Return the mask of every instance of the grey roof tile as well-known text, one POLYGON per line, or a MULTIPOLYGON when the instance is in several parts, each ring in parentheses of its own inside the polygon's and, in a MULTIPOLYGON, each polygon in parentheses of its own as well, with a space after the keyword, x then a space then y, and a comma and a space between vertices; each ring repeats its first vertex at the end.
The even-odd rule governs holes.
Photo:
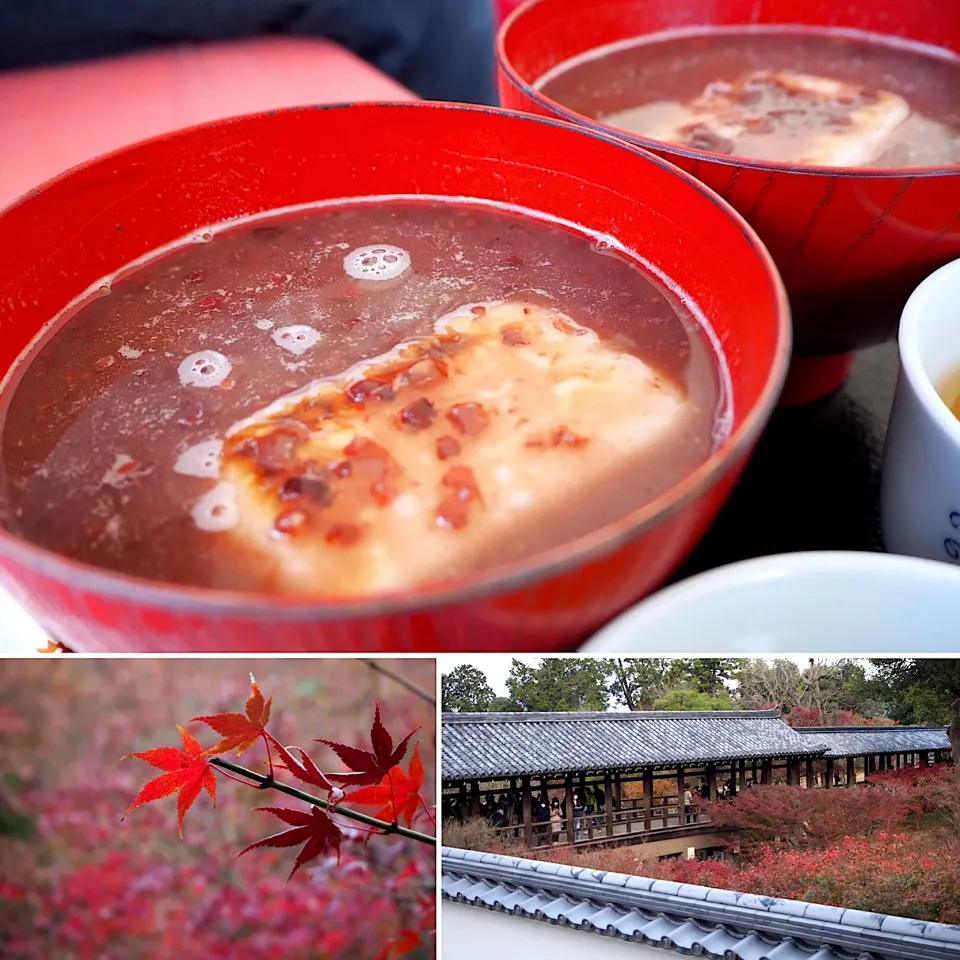
POLYGON ((862 929, 870 929, 879 930, 885 915, 858 910, 846 909, 843 913, 840 922, 846 925, 855 926, 862 929))
POLYGON ((680 885, 580 868, 562 872, 552 871, 546 863, 490 854, 483 858, 468 858, 463 851, 443 850, 442 897, 493 909, 634 941, 644 940, 662 947, 721 960, 960 960, 960 926, 921 922, 829 906, 716 890, 680 885))
POLYGON ((601 932, 607 931, 611 929, 616 930, 616 924, 622 920, 624 916, 622 912, 611 906, 607 906, 592 916, 590 920, 591 926, 601 932))
POLYGON ((809 904, 803 914, 804 918, 810 920, 816 920, 834 923, 841 923, 844 911, 842 908, 820 904, 809 904))
POLYGON ((825 745, 827 749, 825 756, 839 758, 872 754, 892 754, 951 749, 946 727, 903 726, 899 727, 806 727, 796 728, 796 732, 825 745))
POLYGON ((826 747, 786 725, 777 710, 688 712, 443 714, 442 770, 445 781, 585 770, 621 769, 781 757, 821 755, 826 747))

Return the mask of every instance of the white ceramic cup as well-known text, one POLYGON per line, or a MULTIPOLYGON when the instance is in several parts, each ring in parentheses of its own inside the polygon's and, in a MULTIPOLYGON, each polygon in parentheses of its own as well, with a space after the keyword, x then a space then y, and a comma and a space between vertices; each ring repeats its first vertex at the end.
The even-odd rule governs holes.
POLYGON ((919 286, 905 306, 899 330, 900 369, 894 404, 886 439, 882 479, 881 514, 886 547, 890 552, 960 564, 960 424, 938 392, 946 380, 960 373, 960 259, 937 270, 919 286))
POLYGON ((958 655, 960 651, 960 569, 922 559, 877 553, 836 551, 772 555, 728 565, 682 581, 651 596, 608 624, 583 647, 585 652, 603 655, 622 654, 648 656, 712 656, 719 652, 729 656, 766 657, 789 656, 847 656, 958 655))

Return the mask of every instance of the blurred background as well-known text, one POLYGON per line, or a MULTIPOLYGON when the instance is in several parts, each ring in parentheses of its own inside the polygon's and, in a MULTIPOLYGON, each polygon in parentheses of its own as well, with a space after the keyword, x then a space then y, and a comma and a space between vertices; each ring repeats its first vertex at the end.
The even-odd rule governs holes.
POLYGON ((0 208, 48 179, 92 157, 171 130, 235 115, 300 105, 370 100, 436 99, 492 104, 497 100, 494 72, 494 28, 520 0, 300 0, 99 0, 71 3, 60 0, 0 3, 0 126, 9 145, 0 165, 0 208))
MULTIPOLYGON (((272 805, 307 809, 301 802, 272 791, 260 792, 219 777, 216 811, 205 792, 186 815, 183 842, 177 837, 176 802, 172 797, 137 809, 121 823, 120 818, 143 784, 161 772, 124 754, 179 743, 178 721, 208 747, 217 735, 190 717, 244 709, 252 670, 265 696, 276 696, 269 728, 282 743, 306 746, 322 770, 343 769, 331 751, 311 740, 320 737, 368 748, 374 701, 380 701, 384 722, 396 740, 421 725, 401 766, 406 770, 416 741, 427 773, 422 794, 432 808, 435 795, 435 709, 419 696, 360 660, 90 660, 60 657, 6 661, 0 674, 0 955, 7 960, 120 960, 224 958, 306 960, 340 957, 389 960, 398 934, 432 920, 435 874, 435 848, 400 837, 369 836, 346 827, 341 861, 319 858, 286 883, 297 849, 256 850, 237 860, 241 848, 285 827, 252 807, 272 805)), ((433 660, 376 661, 431 696, 436 688, 433 660)), ((266 771, 265 750, 257 743, 238 761, 253 770, 266 771)), ((430 936, 406 955, 416 960, 434 956, 430 936)), ((413 826, 431 834, 434 827, 424 814, 413 826)))

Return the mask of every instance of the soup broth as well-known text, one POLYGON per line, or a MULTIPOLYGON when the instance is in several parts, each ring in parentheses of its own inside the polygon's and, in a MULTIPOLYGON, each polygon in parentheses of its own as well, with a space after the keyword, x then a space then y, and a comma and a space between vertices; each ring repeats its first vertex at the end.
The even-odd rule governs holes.
POLYGON ((365 595, 474 571, 561 544, 652 500, 706 459, 724 434, 729 413, 722 362, 680 296, 626 259, 613 240, 507 208, 413 198, 373 198, 377 201, 324 205, 209 231, 111 280, 60 319, 24 359, 9 387, 2 441, 3 523, 15 534, 57 552, 116 571, 175 583, 243 590, 365 595))
POLYGON ((543 93, 576 112, 638 135, 696 149, 776 163, 858 167, 910 167, 960 164, 960 58, 948 51, 852 31, 819 31, 805 28, 743 27, 661 33, 591 51, 553 69, 536 84, 543 93))

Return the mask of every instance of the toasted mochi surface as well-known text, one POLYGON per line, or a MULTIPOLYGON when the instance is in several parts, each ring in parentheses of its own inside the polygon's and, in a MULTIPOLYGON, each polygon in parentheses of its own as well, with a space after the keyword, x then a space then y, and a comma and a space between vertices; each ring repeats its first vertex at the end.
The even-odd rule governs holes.
POLYGON ((244 551, 255 550, 276 569, 275 590, 353 596, 401 590, 471 570, 497 556, 498 545, 538 525, 549 525, 613 476, 625 477, 653 445, 665 442, 684 416, 684 392, 636 357, 601 341, 596 333, 555 310, 522 301, 466 306, 437 322, 434 335, 401 344, 386 354, 285 397, 231 429, 225 443, 219 479, 232 487, 237 519, 228 533, 244 551))
POLYGON ((758 71, 743 76, 733 83, 714 82, 699 96, 685 103, 663 101, 604 116, 603 121, 655 139, 719 153, 737 155, 765 161, 830 166, 865 166, 878 159, 911 113, 908 103, 897 95, 803 73, 758 71))

